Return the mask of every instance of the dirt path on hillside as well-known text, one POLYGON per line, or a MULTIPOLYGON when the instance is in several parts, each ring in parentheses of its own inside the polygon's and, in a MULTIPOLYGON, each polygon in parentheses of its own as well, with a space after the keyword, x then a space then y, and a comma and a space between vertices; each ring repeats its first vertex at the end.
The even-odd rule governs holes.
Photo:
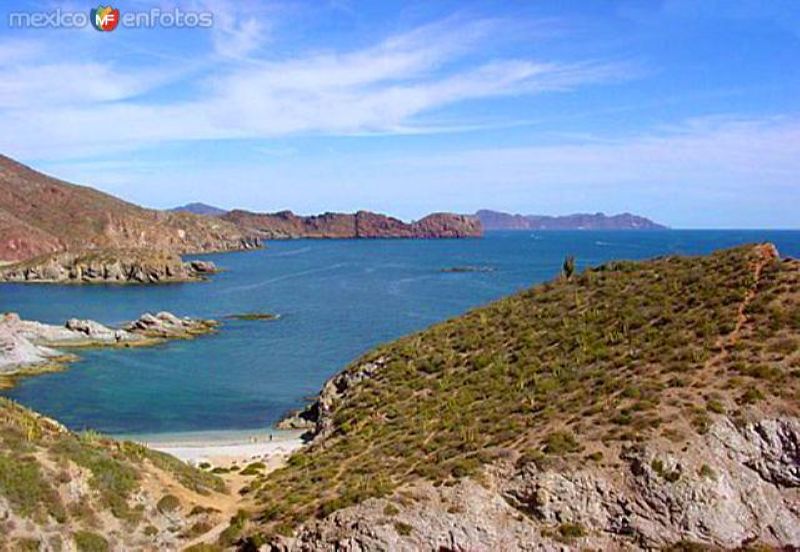
POLYGON ((731 350, 737 343, 744 327, 748 320, 746 313, 747 309, 756 297, 763 270, 766 265, 778 258, 778 254, 773 245, 765 244, 757 247, 759 257, 753 264, 753 273, 754 279, 753 283, 747 291, 737 311, 737 315, 736 324, 733 330, 729 334, 719 337, 716 343, 719 352, 708 359, 704 365, 704 371, 722 363, 729 355, 731 350))

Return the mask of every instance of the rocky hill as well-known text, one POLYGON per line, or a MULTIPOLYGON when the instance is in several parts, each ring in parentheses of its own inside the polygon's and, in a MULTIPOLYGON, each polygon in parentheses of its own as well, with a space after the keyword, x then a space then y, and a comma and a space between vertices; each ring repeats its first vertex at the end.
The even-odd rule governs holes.
POLYGON ((218 219, 186 213, 174 213, 145 209, 93 189, 68 183, 45 175, 0 155, 0 261, 19 261, 49 253, 100 248, 146 248, 180 254, 245 249, 257 246, 257 241, 234 225, 218 219))
POLYGON ((303 238, 457 238, 478 237, 482 235, 482 229, 479 221, 473 217, 446 213, 431 214, 416 222, 407 223, 395 218, 365 211, 360 211, 354 214, 333 213, 311 216, 299 216, 289 211, 267 214, 253 213, 241 210, 234 210, 222 216, 223 220, 234 223, 248 232, 256 232, 262 237, 272 239, 303 238))
POLYGON ((32 412, 6 399, 0 398, 0 550, 17 551, 66 551, 179 550, 198 536, 231 517, 230 504, 235 503, 221 479, 187 465, 172 457, 129 442, 117 442, 88 431, 79 435, 67 430, 56 422, 32 412))
POLYGON ((220 216, 226 213, 228 211, 200 202, 193 202, 169 210, 172 212, 186 212, 200 215, 213 216, 220 216))
POLYGON ((606 215, 602 213, 588 214, 576 214, 561 216, 527 215, 511 214, 488 210, 480 210, 475 215, 481 222, 485 230, 662 230, 668 228, 646 218, 628 213, 613 215, 606 215))
POLYGON ((272 542, 277 550, 420 550, 707 549, 800 546, 800 262, 779 258, 773 246, 739 247, 701 258, 669 257, 647 262, 615 262, 536 287, 375 350, 332 379, 312 406, 291 421, 312 427, 313 445, 291 457, 287 467, 250 486, 260 505, 245 531, 255 543, 272 542))

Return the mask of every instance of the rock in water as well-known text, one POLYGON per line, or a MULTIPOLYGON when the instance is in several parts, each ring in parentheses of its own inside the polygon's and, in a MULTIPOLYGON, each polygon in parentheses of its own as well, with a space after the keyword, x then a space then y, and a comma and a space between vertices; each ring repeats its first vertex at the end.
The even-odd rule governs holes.
MULTIPOLYGON (((8 313, 0 316, 0 375, 30 374, 63 368, 63 364, 76 359, 71 355, 66 355, 57 349, 74 347, 129 346, 139 346, 159 343, 166 339, 189 339, 199 335, 212 332, 217 325, 215 321, 186 318, 180 318, 169 312, 161 312, 154 316, 146 313, 122 329, 113 329, 92 320, 69 319, 63 326, 58 326, 23 320, 15 313, 8 313)), ((0 380, 0 384, 8 385, 8 380, 0 380)))

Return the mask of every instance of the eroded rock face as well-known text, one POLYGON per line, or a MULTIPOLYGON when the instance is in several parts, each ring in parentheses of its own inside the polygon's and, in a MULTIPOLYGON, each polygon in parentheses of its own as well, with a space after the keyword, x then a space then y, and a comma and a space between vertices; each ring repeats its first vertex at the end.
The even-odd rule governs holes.
POLYGON ((301 527, 295 538, 283 539, 275 545, 278 550, 479 550, 656 549, 682 541, 731 548, 754 542, 775 546, 800 546, 800 491, 798 451, 800 444, 800 420, 791 417, 764 419, 738 427, 728 418, 720 415, 705 436, 695 436, 688 445, 677 450, 668 442, 654 442, 625 449, 618 460, 602 465, 539 468, 534 462, 519 466, 505 460, 487 467, 479 483, 466 478, 451 487, 423 483, 402 489, 389 499, 372 499, 301 527), (574 528, 572 532, 561 532, 564 527, 574 528))
POLYGON ((36 258, 31 260, 0 268, 0 282, 51 283, 69 283, 90 284, 94 283, 137 284, 149 284, 198 281, 218 271, 216 267, 211 261, 182 261, 180 257, 174 254, 141 250, 97 250, 78 253, 59 253, 36 258))

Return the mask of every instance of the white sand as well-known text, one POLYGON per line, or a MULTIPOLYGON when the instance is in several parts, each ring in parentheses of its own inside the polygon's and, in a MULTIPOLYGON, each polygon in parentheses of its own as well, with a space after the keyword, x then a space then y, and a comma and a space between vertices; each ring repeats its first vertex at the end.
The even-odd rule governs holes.
POLYGON ((195 465, 205 461, 217 466, 254 461, 266 461, 282 458, 303 446, 300 436, 303 431, 261 430, 250 431, 216 431, 168 434, 121 436, 126 439, 141 443, 153 449, 167 453, 195 465))

